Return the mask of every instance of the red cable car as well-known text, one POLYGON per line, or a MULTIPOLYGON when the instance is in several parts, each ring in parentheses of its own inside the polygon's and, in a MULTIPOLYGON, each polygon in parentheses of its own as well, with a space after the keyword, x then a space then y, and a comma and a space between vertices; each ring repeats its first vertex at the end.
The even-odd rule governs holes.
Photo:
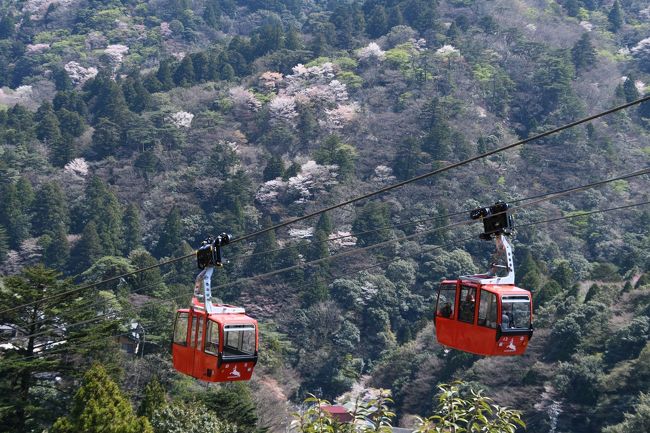
POLYGON ((486 241, 494 237, 496 244, 495 260, 489 272, 485 274, 462 276, 456 280, 444 280, 439 287, 434 319, 437 339, 440 344, 477 355, 496 356, 523 355, 533 334, 532 317, 532 298, 530 292, 515 286, 514 265, 510 246, 505 237, 511 228, 511 219, 507 213, 508 205, 498 201, 494 206, 474 210, 471 215, 473 219, 483 218, 485 232, 480 237, 486 241), (505 258, 505 265, 499 262, 505 258), (505 275, 499 276, 505 270, 505 275))
POLYGON ((198 266, 203 270, 196 279, 194 294, 190 308, 177 310, 172 345, 173 366, 177 371, 207 382, 221 382, 250 380, 258 357, 258 325, 256 320, 246 315, 244 309, 228 305, 212 303, 211 288, 211 277, 215 266, 222 266, 220 247, 229 243, 229 235, 223 234, 213 240, 209 238, 197 252, 198 266))

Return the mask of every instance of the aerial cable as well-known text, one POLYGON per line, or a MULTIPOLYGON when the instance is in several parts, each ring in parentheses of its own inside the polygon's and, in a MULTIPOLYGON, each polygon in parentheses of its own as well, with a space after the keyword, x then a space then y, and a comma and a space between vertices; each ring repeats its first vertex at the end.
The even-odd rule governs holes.
MULTIPOLYGON (((545 137, 613 113, 650 100, 650 95, 642 98, 578 120, 573 122, 496 149, 444 167, 428 172, 406 180, 339 203, 308 214, 285 221, 238 238, 232 239, 230 243, 243 241, 260 235, 330 211, 392 190, 406 185, 453 169, 487 157, 545 137)), ((104 281, 72 290, 67 293, 62 293, 55 295, 58 297, 88 289, 100 284, 110 282, 148 270, 156 267, 174 263, 194 256, 194 252, 187 255, 174 258, 162 263, 156 264, 111 278, 104 281)), ((18 309, 32 304, 31 303, 21 305, 0 311, 1 314, 18 309)))
POLYGON ((262 234, 324 213, 401 187, 406 185, 450 170, 490 156, 548 136, 613 113, 650 100, 650 95, 642 98, 613 108, 597 114, 590 116, 519 141, 478 155, 470 158, 414 177, 406 180, 339 203, 305 215, 291 219, 257 231, 241 237, 232 239, 230 243, 243 241, 262 234))
MULTIPOLYGON (((591 215, 609 212, 631 208, 650 204, 650 200, 646 201, 604 209, 600 209, 591 211, 585 211, 575 214, 543 220, 534 221, 517 225, 517 227, 527 227, 554 222, 573 219, 591 215)), ((335 278, 340 278, 374 268, 395 261, 391 259, 390 261, 381 262, 350 273, 343 273, 335 278)), ((457 244, 458 241, 452 243, 428 247, 423 251, 419 251, 419 253, 428 252, 448 246, 457 244)), ((114 338, 131 333, 132 331, 110 336, 106 338, 114 338)), ((274 271, 278 273, 291 270, 296 266, 274 271)), ((162 301, 154 300, 160 303, 171 302, 174 298, 162 301)), ((260 277, 256 276, 236 281, 238 282, 260 277)), ((38 356, 38 354, 35 354, 21 359, 27 359, 38 356)), ((402 239, 394 239, 386 242, 395 242, 402 239)), ((64 339, 62 342, 68 342, 74 339, 64 339)), ((473 236, 463 240, 470 240, 476 238, 473 236)), ((47 352, 44 357, 56 352, 47 352)), ((316 261, 313 261, 302 265, 312 264, 316 261)), ((471 220, 468 222, 475 222, 475 220, 471 220)), ((217 287, 225 287, 223 285, 217 287)), ((48 344, 56 344, 56 342, 48 344)), ((322 261, 322 258, 317 261, 322 261)), ((329 256, 333 258, 334 256, 329 256)))
MULTIPOLYGON (((530 202, 511 208, 513 210, 519 208, 536 204, 540 202, 550 200, 561 196, 588 189, 615 181, 643 175, 650 173, 650 167, 633 172, 581 186, 567 189, 556 192, 542 194, 532 197, 515 200, 514 202, 519 202, 534 199, 538 200, 530 202)), ((195 253, 188 255, 174 258, 164 262, 152 265, 98 282, 73 289, 44 298, 0 311, 1 314, 51 299, 60 297, 92 288, 102 284, 108 283, 148 270, 158 267, 177 262, 186 258, 193 257, 195 253)), ((398 239, 394 241, 406 240, 419 235, 428 233, 435 230, 430 230, 425 232, 421 232, 398 239)), ((383 230, 391 227, 382 227, 377 229, 368 232, 368 233, 383 230)), ((440 230, 456 226, 456 223, 449 226, 436 228, 440 230)), ((463 212, 457 212, 452 215, 460 214, 463 212)), ((266 274, 261 274, 265 276, 271 276, 266 274)), ((228 287, 234 283, 228 285, 223 287, 228 287)), ((352 237, 347 235, 342 237, 352 237)), ((294 266, 304 266, 304 264, 294 266)), ((646 98, 650 100, 650 96, 646 98)), ((433 219, 439 218, 435 216, 433 219)), ((262 252, 254 254, 262 254, 262 252)), ((350 252, 345 253, 350 255, 350 252)))

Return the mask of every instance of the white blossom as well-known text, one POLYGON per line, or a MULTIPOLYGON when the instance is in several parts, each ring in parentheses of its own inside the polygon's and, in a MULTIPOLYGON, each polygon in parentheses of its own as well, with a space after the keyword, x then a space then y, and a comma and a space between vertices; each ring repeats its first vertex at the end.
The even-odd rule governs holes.
POLYGON ((98 72, 97 68, 93 67, 83 68, 78 62, 70 61, 64 65, 64 69, 68 74, 72 82, 76 84, 82 84, 88 80, 95 77, 98 72))
POLYGON ((298 115, 296 108, 295 99, 293 96, 283 95, 277 95, 269 104, 269 110, 272 120, 292 123, 298 115))
POLYGON ((341 105, 333 109, 325 111, 327 118, 326 120, 320 122, 323 127, 332 130, 337 130, 342 128, 351 122, 356 118, 359 107, 356 103, 345 105, 341 105))
POLYGON ((293 228, 289 229, 288 233, 290 237, 294 238, 305 239, 313 237, 315 229, 312 227, 309 227, 305 228, 293 228))
POLYGON ((528 23, 525 27, 528 31, 535 32, 537 29, 536 25, 535 25, 531 23, 529 25, 528 23))
POLYGON ((119 44, 109 45, 104 51, 108 56, 110 56, 113 63, 118 65, 122 63, 125 54, 129 51, 129 47, 125 45, 119 44))
POLYGON ((160 32, 163 37, 171 37, 173 33, 168 22, 161 22, 160 25, 160 32))
POLYGON ((168 119, 170 123, 179 128, 183 127, 184 128, 189 128, 193 119, 194 115, 191 113, 183 111, 179 111, 171 115, 168 119))
POLYGON ((30 44, 26 46, 26 52, 31 54, 32 53, 40 53, 45 51, 49 49, 50 48, 50 44, 44 43, 41 43, 37 44, 30 44))
POLYGON ((338 167, 334 165, 320 165, 311 159, 301 166, 301 172, 294 177, 290 178, 287 183, 287 193, 292 201, 299 203, 303 203, 313 198, 313 193, 317 191, 325 189, 338 183, 336 180, 337 175, 336 171, 338 167))
POLYGON ((282 73, 276 72, 268 71, 263 73, 260 77, 260 81, 262 85, 266 88, 270 90, 276 89, 282 81, 284 77, 282 73))
POLYGON ((77 158, 65 164, 64 171, 66 173, 78 175, 83 177, 87 176, 89 171, 88 169, 88 165, 84 158, 77 158))
POLYGON ((460 56, 460 51, 451 45, 447 44, 437 50, 436 51, 436 55, 442 57, 448 58, 460 56))
POLYGON ((593 24, 587 21, 581 21, 579 24, 581 27, 588 31, 592 31, 594 26, 593 24))
POLYGON ((268 181, 261 185, 255 195, 255 200, 259 203, 263 205, 270 205, 274 203, 278 202, 279 198, 286 190, 287 184, 280 178, 268 181))
POLYGON ((352 236, 352 233, 348 231, 337 231, 329 234, 330 244, 329 244, 333 249, 337 249, 342 247, 351 246, 355 246, 357 242, 357 238, 354 236, 352 236))
POLYGON ((385 57, 385 51, 382 50, 376 42, 372 42, 367 46, 358 50, 357 51, 357 55, 359 59, 364 60, 375 60, 382 61, 385 57))
POLYGON ((253 111, 258 111, 261 107, 261 102, 255 97, 253 93, 245 89, 241 86, 231 88, 229 92, 231 99, 237 108, 241 108, 253 111))
POLYGON ((379 165, 374 169, 374 173, 371 179, 372 182, 381 183, 388 183, 392 182, 397 178, 393 175, 393 171, 390 167, 383 165, 379 165))

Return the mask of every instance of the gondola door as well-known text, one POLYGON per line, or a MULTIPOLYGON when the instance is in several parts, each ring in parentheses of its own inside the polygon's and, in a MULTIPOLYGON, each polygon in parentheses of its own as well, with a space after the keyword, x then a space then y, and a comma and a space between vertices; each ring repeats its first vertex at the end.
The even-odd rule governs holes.
POLYGON ((435 324, 437 340, 442 344, 448 346, 453 346, 456 334, 456 297, 458 281, 445 281, 440 284, 435 314, 435 324))
POLYGON ((193 314, 192 321, 191 336, 192 340, 191 345, 192 351, 193 377, 200 377, 202 373, 203 361, 202 357, 204 325, 204 315, 200 313, 198 314, 193 314))

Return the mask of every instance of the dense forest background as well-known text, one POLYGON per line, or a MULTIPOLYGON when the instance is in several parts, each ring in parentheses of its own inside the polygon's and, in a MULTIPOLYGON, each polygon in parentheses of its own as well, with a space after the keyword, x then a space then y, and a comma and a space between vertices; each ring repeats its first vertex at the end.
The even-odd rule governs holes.
POLYGON ((650 186, 645 174, 516 210, 513 241, 518 284, 534 292, 536 331, 525 357, 484 358, 442 348, 436 342, 432 318, 437 282, 486 268, 493 246, 478 239, 478 225, 449 225, 467 218, 470 209, 500 200, 513 201, 578 186, 647 168, 650 157, 650 104, 643 104, 309 220, 225 248, 228 264, 216 275, 217 297, 245 308, 260 321, 260 360, 251 383, 205 386, 172 371, 169 348, 174 310, 188 303, 197 269, 191 258, 80 292, 70 290, 191 253, 207 235, 227 232, 236 237, 537 134, 650 93, 650 6, 643 0, 287 0, 0 0, 0 287, 0 430, 9 432, 82 431, 84 401, 100 384, 115 398, 102 402, 116 431, 193 431, 194 425, 225 433, 284 432, 297 405, 310 393, 326 399, 353 399, 363 388, 391 389, 396 423, 411 427, 414 415, 431 416, 440 384, 459 379, 491 396, 498 404, 519 409, 529 432, 639 432, 650 426, 650 210, 647 205, 583 216, 578 213, 648 201, 650 186), (392 240, 396 242, 264 278, 256 275, 392 240), (568 217, 548 225, 539 221, 568 217), (123 349, 137 345, 136 355, 123 349))

